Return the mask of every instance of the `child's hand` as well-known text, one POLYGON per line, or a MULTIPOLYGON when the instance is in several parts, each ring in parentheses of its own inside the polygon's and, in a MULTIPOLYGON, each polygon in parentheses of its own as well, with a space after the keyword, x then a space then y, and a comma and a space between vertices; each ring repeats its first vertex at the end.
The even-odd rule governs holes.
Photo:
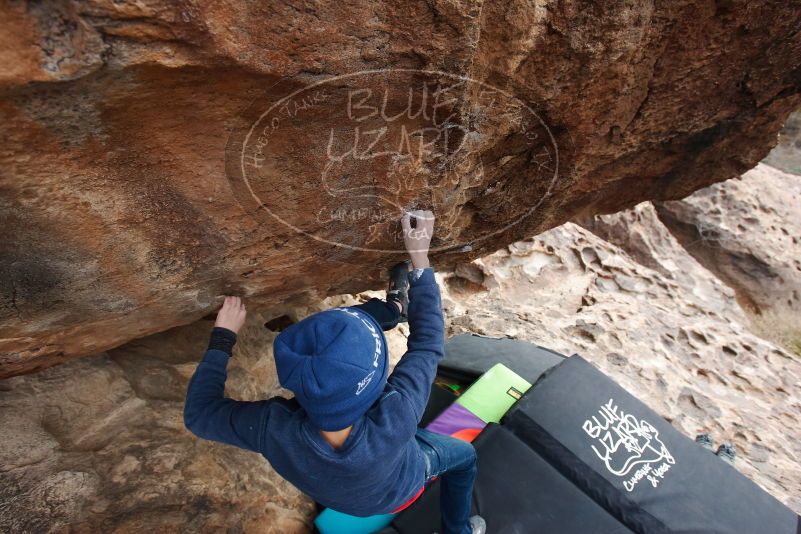
POLYGON ((230 296, 226 296, 222 307, 218 313, 215 323, 215 327, 222 327, 237 333, 244 323, 246 316, 246 311, 245 306, 239 297, 230 296))
POLYGON ((409 253, 413 268, 418 269, 429 267, 428 253, 433 233, 435 218, 433 212, 428 210, 415 210, 410 212, 406 212, 401 221, 403 232, 405 247, 409 253), (416 225, 412 228, 411 219, 415 219, 416 225))

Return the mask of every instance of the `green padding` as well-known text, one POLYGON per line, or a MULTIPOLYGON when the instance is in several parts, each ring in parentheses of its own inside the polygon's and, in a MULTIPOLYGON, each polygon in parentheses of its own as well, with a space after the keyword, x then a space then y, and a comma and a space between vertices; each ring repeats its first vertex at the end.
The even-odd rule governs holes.
POLYGON ((386 514, 367 517, 357 517, 346 514, 327 508, 320 513, 314 521, 315 525, 321 534, 369 534, 382 529, 390 524, 391 520, 398 514, 386 514))
POLYGON ((498 423, 502 417, 522 395, 530 388, 531 384, 502 364, 496 364, 486 372, 463 393, 456 401, 484 421, 498 423))

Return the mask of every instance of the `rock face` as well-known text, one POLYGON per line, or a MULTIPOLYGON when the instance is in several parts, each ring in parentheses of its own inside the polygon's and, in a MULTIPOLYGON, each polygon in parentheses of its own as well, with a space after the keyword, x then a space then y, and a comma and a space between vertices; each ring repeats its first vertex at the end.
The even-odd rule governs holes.
MULTIPOLYGON (((203 321, 138 340, 117 349, 35 373, 0 381, 0 423, 4 429, 0 444, 0 531, 22 533, 63 532, 203 532, 216 531, 279 534, 311 531, 316 505, 275 473, 261 455, 193 437, 184 427, 182 413, 187 383, 206 346, 213 321, 203 321)), ((261 326, 269 318, 252 312, 236 346, 236 356, 229 365, 226 395, 243 400, 256 400, 282 394, 274 368, 271 343, 277 334, 261 326)), ((314 307, 291 310, 287 320, 294 320, 325 307, 356 304, 354 297, 334 297, 314 307)), ((387 336, 392 364, 403 354, 408 331, 405 324, 387 336)))
MULTIPOLYGON (((211 321, 204 321, 132 343, 109 353, 85 358, 37 374, 5 380, 0 389, 0 419, 5 430, 0 451, 0 530, 6 532, 151 532, 222 531, 284 533, 309 531, 315 505, 280 478, 258 454, 196 439, 183 427, 182 408, 187 383, 208 340, 211 321)), ((247 400, 274 395, 278 388, 271 356, 272 335, 255 324, 238 347, 236 361, 229 370, 228 394, 247 400)))
POLYGON ((658 203, 656 207, 660 219, 678 239, 690 254, 734 290, 741 307, 755 314, 774 311, 797 315, 801 312, 801 177, 783 172, 766 165, 761 164, 739 178, 706 188, 680 201, 658 203))
POLYGON ((128 3, 74 0, 69 2, 6 2, 0 9, 0 188, 4 238, 0 246, 0 376, 19 374, 113 347, 128 340, 200 319, 215 307, 222 293, 236 293, 272 306, 288 306, 375 287, 398 247, 395 221, 404 207, 432 206, 441 217, 438 264, 464 262, 578 216, 617 211, 646 199, 678 199, 701 187, 740 174, 765 156, 787 114, 798 106, 801 89, 801 13, 789 3, 622 2, 593 6, 575 2, 350 2, 306 4, 222 1, 128 3), (377 68, 394 71, 352 75, 377 68))
POLYGON ((779 136, 779 142, 764 160, 765 163, 773 167, 792 174, 801 175, 801 111, 796 111, 789 116, 779 136))

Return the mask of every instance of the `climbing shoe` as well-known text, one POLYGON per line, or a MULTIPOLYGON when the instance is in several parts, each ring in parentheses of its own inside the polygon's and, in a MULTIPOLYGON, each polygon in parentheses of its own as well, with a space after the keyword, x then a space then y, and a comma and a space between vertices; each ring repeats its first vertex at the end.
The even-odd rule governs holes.
POLYGON ((409 301, 408 294, 409 284, 408 277, 410 262, 408 260, 397 264, 392 267, 389 272, 389 284, 386 301, 390 303, 398 302, 401 306, 401 318, 400 322, 406 322, 408 317, 407 313, 409 301))
POLYGON ((704 448, 713 451, 714 447, 711 437, 708 433, 704 433, 696 436, 694 441, 704 448))
MULTIPOLYGON (((470 517, 469 522, 471 529, 471 534, 486 534, 486 523, 484 519, 478 515, 470 517)), ((438 532, 434 532, 434 534, 438 534, 438 532)))
POLYGON ((730 464, 734 463, 736 456, 736 451, 733 445, 727 442, 720 445, 715 453, 717 456, 730 464))
POLYGON ((484 519, 479 515, 475 515, 470 518, 470 525, 472 530, 472 534, 486 534, 486 523, 484 519))

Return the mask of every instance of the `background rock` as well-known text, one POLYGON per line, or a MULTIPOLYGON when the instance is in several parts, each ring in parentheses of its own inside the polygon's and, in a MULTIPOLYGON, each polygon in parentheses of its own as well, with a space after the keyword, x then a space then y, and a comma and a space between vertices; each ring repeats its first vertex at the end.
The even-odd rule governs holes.
POLYGON ((745 309, 755 314, 773 311, 801 314, 801 178, 797 175, 785 173, 763 163, 739 178, 706 188, 680 201, 658 203, 656 209, 660 219, 695 259, 735 291, 739 304, 745 309))
POLYGON ((773 167, 789 173, 801 175, 801 111, 796 111, 789 116, 779 136, 779 142, 771 151, 763 162, 773 167))
MULTIPOLYGON (((236 293, 270 307, 291 306, 378 286, 383 269, 398 258, 389 253, 360 252, 322 244, 258 217, 260 211, 238 203, 225 177, 225 140, 248 123, 241 111, 254 102, 274 102, 292 90, 330 77, 367 69, 429 69, 467 77, 500 88, 534 109, 553 134, 559 157, 541 134, 535 142, 516 131, 518 116, 478 112, 476 92, 460 93, 454 123, 463 128, 475 149, 470 170, 481 170, 470 183, 407 190, 402 206, 427 205, 444 215, 439 245, 476 242, 459 254, 441 254, 439 265, 459 264, 579 216, 616 211, 647 199, 678 199, 698 188, 742 173, 767 154, 787 113, 799 105, 801 63, 800 12, 787 2, 611 2, 602 6, 573 2, 345 2, 296 5, 233 1, 120 3, 104 0, 4 3, 0 10, 0 58, 7 67, 0 76, 0 210, 6 237, 0 244, 0 376, 12 376, 111 348, 129 340, 200 319, 214 309, 223 293, 236 293), (558 180, 547 187, 536 178, 544 167, 558 169, 558 180), (488 229, 500 231, 493 239, 477 241, 488 229), (533 204, 537 210, 509 228, 533 204)), ((267 173, 266 190, 277 193, 282 208, 313 230, 366 240, 365 224, 317 224, 312 208, 320 199, 311 147, 326 144, 325 112, 320 108, 290 136, 275 138, 290 169, 267 173)), ((381 188, 396 180, 386 169, 337 174, 338 179, 381 188)), ((438 168, 421 158, 416 173, 437 185, 443 176, 438 168)), ((391 105, 404 103, 404 91, 398 87, 391 105)))
POLYGON ((666 279, 680 285, 687 294, 705 303, 705 305, 726 317, 742 322, 745 318, 742 309, 730 298, 737 295, 729 288, 721 284, 720 280, 699 268, 698 262, 662 223, 652 203, 646 201, 632 209, 613 214, 598 216, 580 222, 580 224, 605 241, 618 247, 639 264, 656 271, 666 279))

